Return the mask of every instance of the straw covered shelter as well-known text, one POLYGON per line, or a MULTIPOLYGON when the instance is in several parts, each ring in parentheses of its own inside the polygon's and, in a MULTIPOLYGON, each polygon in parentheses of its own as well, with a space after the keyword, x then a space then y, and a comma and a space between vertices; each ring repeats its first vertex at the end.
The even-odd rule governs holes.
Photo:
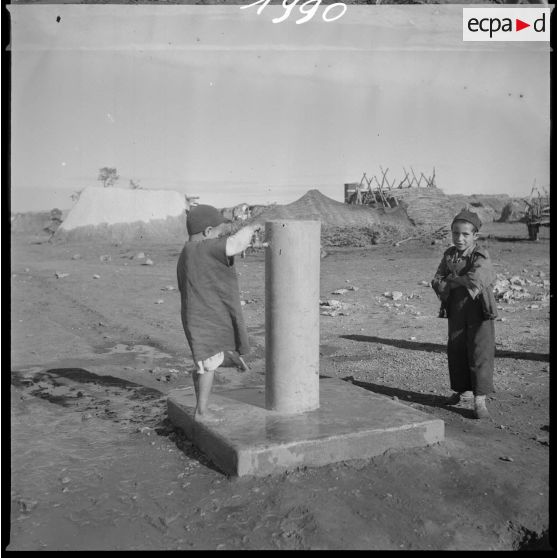
POLYGON ((258 217, 265 220, 282 219, 298 219, 321 220, 321 226, 322 246, 366 246, 381 242, 399 240, 409 235, 410 231, 414 228, 405 211, 401 207, 389 208, 373 208, 369 206, 346 204, 329 198, 316 189, 311 189, 300 198, 288 205, 275 205, 259 211, 258 217))
POLYGON ((399 208, 382 208, 376 209, 365 206, 351 205, 336 201, 326 196, 316 189, 311 189, 300 198, 290 204, 273 206, 261 214, 266 220, 279 219, 301 219, 320 220, 323 227, 363 227, 377 225, 387 225, 412 226, 405 212, 399 208))
POLYGON ((400 205, 405 211, 412 224, 418 227, 429 229, 437 229, 444 226, 449 226, 456 211, 449 197, 440 189, 436 187, 430 187, 426 188, 417 188, 395 189, 389 190, 389 194, 397 198, 400 205))

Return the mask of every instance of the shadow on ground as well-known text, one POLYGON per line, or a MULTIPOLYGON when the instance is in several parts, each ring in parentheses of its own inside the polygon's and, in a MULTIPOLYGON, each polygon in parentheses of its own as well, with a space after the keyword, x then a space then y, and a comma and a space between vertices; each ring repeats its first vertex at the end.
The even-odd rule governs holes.
MULTIPOLYGON (((426 342, 416 342, 399 339, 390 339, 373 336, 355 335, 340 335, 341 338, 362 342, 382 344, 404 349, 431 352, 446 354, 447 348, 445 344, 438 344, 426 342)), ((512 351, 497 349, 495 353, 496 358, 509 358, 516 359, 549 362, 549 354, 526 352, 512 351)))
POLYGON ((447 397, 436 395, 427 394, 401 389, 379 384, 355 380, 352 375, 341 379, 363 388, 375 393, 388 396, 392 398, 396 397, 403 402, 409 403, 413 403, 436 408, 442 407, 447 410, 460 415, 465 418, 473 418, 473 411, 469 409, 451 406, 446 406, 447 397))

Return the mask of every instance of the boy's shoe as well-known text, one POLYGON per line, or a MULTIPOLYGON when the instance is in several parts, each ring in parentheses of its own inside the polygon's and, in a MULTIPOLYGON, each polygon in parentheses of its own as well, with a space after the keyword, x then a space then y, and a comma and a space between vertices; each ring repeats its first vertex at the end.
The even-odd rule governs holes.
POLYGON ((448 405, 456 405, 460 403, 467 403, 472 401, 474 397, 472 391, 467 391, 463 392, 455 392, 452 396, 448 398, 445 404, 448 405))
POLYGON ((457 405, 461 400, 461 394, 458 392, 456 392, 446 399, 445 404, 446 405, 457 405))
POLYGON ((475 396, 474 401, 474 415, 476 419, 489 419, 490 415, 486 406, 486 396, 475 396))

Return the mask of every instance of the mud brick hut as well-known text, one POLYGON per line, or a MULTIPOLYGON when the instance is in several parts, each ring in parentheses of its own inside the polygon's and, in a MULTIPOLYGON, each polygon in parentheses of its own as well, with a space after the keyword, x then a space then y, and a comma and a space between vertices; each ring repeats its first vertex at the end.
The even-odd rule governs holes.
POLYGON ((187 200, 184 194, 176 191, 89 187, 84 189, 77 201, 53 236, 53 241, 100 239, 112 241, 124 241, 154 239, 162 241, 169 239, 187 239, 186 220, 187 200))

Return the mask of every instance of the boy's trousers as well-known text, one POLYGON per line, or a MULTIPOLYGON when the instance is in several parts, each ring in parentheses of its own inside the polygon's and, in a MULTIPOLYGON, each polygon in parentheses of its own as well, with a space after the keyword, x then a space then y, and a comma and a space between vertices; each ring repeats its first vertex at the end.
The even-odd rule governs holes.
POLYGON ((448 340, 447 349, 451 390, 458 392, 471 391, 476 395, 485 395, 494 391, 493 384, 493 378, 495 347, 495 336, 494 319, 483 320, 482 306, 479 299, 473 300, 466 293, 465 289, 459 288, 452 292, 448 302, 448 340))

